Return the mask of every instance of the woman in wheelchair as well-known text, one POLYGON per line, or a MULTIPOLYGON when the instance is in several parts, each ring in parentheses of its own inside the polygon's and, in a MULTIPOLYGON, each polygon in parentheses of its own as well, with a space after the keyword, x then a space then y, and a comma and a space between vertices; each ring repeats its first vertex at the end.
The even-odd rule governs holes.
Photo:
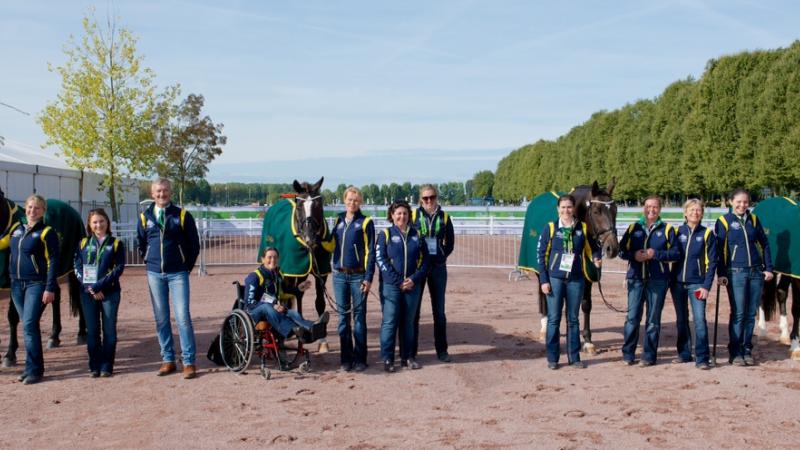
POLYGON ((303 282, 295 288, 289 288, 284 285, 282 276, 279 270, 279 251, 273 247, 267 247, 262 256, 262 264, 253 272, 248 275, 245 280, 244 306, 255 324, 265 319, 275 332, 284 338, 296 335, 301 343, 309 343, 321 338, 325 337, 329 315, 327 311, 315 322, 304 319, 300 313, 294 309, 290 309, 292 299, 296 295, 310 287, 312 283, 310 279, 303 282))

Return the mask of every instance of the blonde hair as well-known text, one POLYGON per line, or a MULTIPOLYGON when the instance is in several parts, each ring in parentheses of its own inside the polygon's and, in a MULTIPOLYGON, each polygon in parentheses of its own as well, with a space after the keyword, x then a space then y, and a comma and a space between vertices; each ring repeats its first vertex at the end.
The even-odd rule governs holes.
POLYGON ((700 200, 695 198, 691 198, 693 199, 689 199, 684 203, 683 207, 683 211, 685 215, 687 213, 689 208, 693 206, 699 206, 701 209, 701 211, 704 211, 705 206, 703 201, 700 200))
POLYGON ((344 192, 342 198, 343 203, 346 199, 346 198, 349 193, 353 193, 357 195, 360 203, 363 203, 363 195, 360 189, 354 186, 349 186, 344 192))
POLYGON ((46 211, 47 209, 47 204, 46 200, 43 196, 36 194, 32 194, 26 199, 24 204, 26 205, 32 201, 34 201, 46 211))
POLYGON ((419 192, 420 196, 422 196, 422 193, 428 190, 433 190, 434 194, 438 196, 438 189, 432 184, 425 184, 421 186, 420 185, 419 192))

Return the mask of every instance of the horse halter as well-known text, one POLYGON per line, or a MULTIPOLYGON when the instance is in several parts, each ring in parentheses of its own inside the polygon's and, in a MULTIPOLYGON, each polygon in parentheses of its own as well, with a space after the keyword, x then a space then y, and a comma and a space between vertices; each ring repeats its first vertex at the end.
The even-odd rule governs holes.
MULTIPOLYGON (((596 240, 600 241, 604 240, 604 235, 607 235, 608 233, 612 233, 616 236, 616 228, 612 226, 607 228, 602 229, 598 229, 597 225, 594 222, 591 214, 587 214, 589 221, 593 231, 594 237, 596 240)), ((588 210, 592 203, 600 204, 606 207, 605 208, 610 210, 613 205, 615 204, 614 200, 605 201, 593 199, 586 201, 586 206, 588 210)))

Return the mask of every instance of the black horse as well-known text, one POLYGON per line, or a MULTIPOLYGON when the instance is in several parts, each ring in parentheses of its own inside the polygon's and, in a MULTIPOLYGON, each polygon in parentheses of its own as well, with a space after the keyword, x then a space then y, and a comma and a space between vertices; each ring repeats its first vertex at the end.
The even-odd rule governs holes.
MULTIPOLYGON (((570 193, 576 200, 576 214, 579 220, 587 225, 587 231, 597 242, 601 249, 604 257, 610 259, 618 256, 619 248, 616 226, 617 208, 612 196, 616 180, 612 180, 605 189, 600 188, 596 180, 591 186, 585 185, 576 186, 570 193)), ((590 322, 590 315, 592 308, 592 283, 587 281, 581 304, 584 320, 582 335, 584 339, 583 351, 594 354, 596 350, 592 342, 590 322)), ((545 336, 547 321, 547 307, 546 296, 539 286, 538 290, 540 314, 542 314, 540 335, 545 336)))
MULTIPOLYGON (((71 314, 79 317, 78 344, 85 343, 86 331, 86 324, 80 304, 80 284, 73 270, 73 254, 78 242, 85 234, 84 226, 79 214, 67 204, 58 200, 47 200, 48 206, 44 222, 53 227, 58 234, 60 246, 60 259, 57 263, 59 269, 58 274, 60 279, 67 278, 71 314)), ((17 329, 20 319, 18 312, 10 298, 7 315, 10 331, 9 342, 7 351, 2 360, 2 367, 11 367, 16 364, 16 352, 19 346, 17 335, 17 329)), ((5 237, 12 226, 23 217, 17 205, 5 198, 4 192, 0 188, 0 238, 5 237)), ((52 304, 53 312, 52 326, 47 348, 54 348, 60 345, 60 334, 62 330, 61 317, 61 288, 57 284, 55 292, 55 300, 52 304)), ((0 286, 7 289, 10 285, 8 268, 9 264, 10 253, 7 249, 0 252, 0 286)))
MULTIPOLYGON (((313 276, 316 290, 315 308, 320 317, 326 310, 326 291, 325 284, 330 270, 330 259, 334 244, 324 216, 323 201, 320 191, 324 178, 313 184, 294 180, 293 185, 295 192, 293 196, 275 204, 266 213, 264 220, 261 245, 259 251, 259 256, 267 246, 275 246, 281 254, 281 271, 285 281, 291 286, 296 286, 305 281, 309 276, 313 276)), ((324 339, 319 341, 320 352, 327 352, 328 344, 324 339)), ((302 293, 297 299, 297 309, 302 313, 303 297, 302 293)))
POLYGON ((793 277, 785 274, 781 274, 769 281, 765 281, 761 301, 762 314, 759 320, 760 335, 766 336, 766 326, 765 321, 769 321, 777 308, 780 316, 781 342, 790 345, 790 357, 795 360, 800 360, 800 278, 793 277), (791 312, 793 321, 790 331, 787 318, 787 306, 790 287, 792 296, 792 305, 791 312))

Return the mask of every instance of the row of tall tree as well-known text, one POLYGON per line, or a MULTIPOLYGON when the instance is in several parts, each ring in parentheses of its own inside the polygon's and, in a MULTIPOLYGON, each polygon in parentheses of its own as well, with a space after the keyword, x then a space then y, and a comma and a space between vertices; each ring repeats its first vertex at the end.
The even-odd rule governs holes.
POLYGON ((202 114, 204 99, 203 95, 190 94, 179 104, 180 86, 176 85, 159 90, 155 83, 155 73, 143 65, 143 56, 136 51, 137 38, 127 29, 117 27, 116 20, 109 18, 103 27, 90 14, 83 18, 83 34, 77 42, 72 36, 64 49, 67 58, 63 66, 48 66, 61 77, 61 89, 56 99, 48 103, 37 119, 48 139, 47 144, 57 146, 69 165, 81 171, 90 170, 104 175, 103 186, 107 193, 114 221, 119 217, 120 190, 124 178, 157 174, 173 179, 181 204, 185 186, 205 176, 210 162, 220 154, 227 139, 222 133, 223 124, 214 124, 211 118, 202 114))
MULTIPOLYGON (((273 204, 280 199, 281 195, 293 192, 292 184, 270 183, 242 183, 234 182, 209 184, 205 179, 187 183, 184 200, 187 203, 226 206, 234 206, 256 204, 273 204)), ((368 184, 360 187, 366 204, 387 204, 396 199, 404 199, 414 204, 419 202, 420 185, 406 182, 401 184, 393 183, 379 185, 375 184, 368 184)), ((466 183, 458 182, 449 182, 436 185, 439 192, 439 202, 445 205, 464 205, 469 195, 471 182, 466 183)), ((342 203, 343 194, 349 185, 340 184, 334 189, 324 189, 322 194, 326 204, 342 203)), ((150 198, 150 181, 141 181, 140 186, 140 199, 150 198)))
POLYGON ((680 80, 668 86, 660 96, 651 100, 640 100, 616 110, 597 112, 588 120, 554 141, 542 140, 516 150, 500 161, 494 179, 493 196, 508 202, 517 202, 549 190, 567 191, 574 185, 616 179, 615 198, 637 201, 652 193, 676 199, 696 195, 707 200, 719 199, 736 187, 746 187, 756 195, 790 195, 800 190, 800 171, 796 168, 800 157, 800 41, 795 41, 790 47, 767 51, 752 51, 710 60, 701 78, 680 80))

